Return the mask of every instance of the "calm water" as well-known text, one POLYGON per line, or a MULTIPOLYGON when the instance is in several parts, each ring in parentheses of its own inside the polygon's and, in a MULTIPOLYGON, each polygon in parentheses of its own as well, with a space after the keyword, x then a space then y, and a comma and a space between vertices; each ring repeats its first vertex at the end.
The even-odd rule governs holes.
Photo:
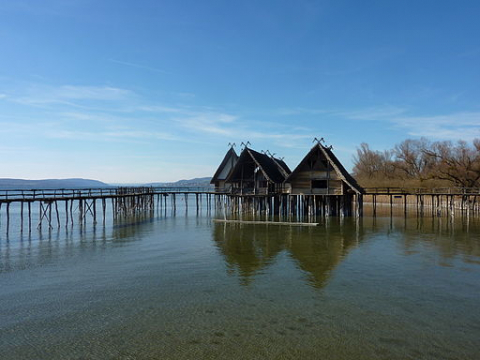
POLYGON ((0 359, 370 359, 480 359, 480 225, 479 220, 456 218, 454 224, 448 218, 372 218, 367 216, 360 220, 331 218, 317 227, 295 227, 221 224, 212 222, 212 217, 204 210, 199 216, 191 210, 187 215, 179 208, 175 217, 169 210, 103 225, 72 226, 21 233, 11 222, 8 237, 5 231, 5 215, 0 221, 0 359))

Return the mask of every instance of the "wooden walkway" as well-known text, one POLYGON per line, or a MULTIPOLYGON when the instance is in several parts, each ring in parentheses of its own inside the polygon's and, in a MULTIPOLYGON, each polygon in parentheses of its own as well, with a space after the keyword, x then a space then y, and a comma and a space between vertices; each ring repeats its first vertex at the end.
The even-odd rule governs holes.
POLYGON ((377 213, 377 207, 389 205, 391 214, 401 208, 405 212, 414 210, 419 217, 430 213, 434 216, 447 213, 454 215, 456 211, 464 211, 468 215, 473 214, 480 215, 480 189, 464 188, 413 189, 397 188, 368 188, 356 200, 356 210, 350 213, 345 211, 346 206, 342 201, 341 196, 310 194, 294 194, 240 195, 214 191, 208 188, 162 187, 115 187, 117 188, 29 190, 0 190, 0 226, 1 224, 1 211, 5 208, 7 232, 10 225, 12 203, 19 205, 22 232, 26 218, 28 230, 32 230, 32 206, 38 206, 38 216, 34 216, 38 229, 47 224, 50 229, 55 223, 58 227, 74 223, 74 218, 83 223, 91 216, 93 223, 97 223, 97 217, 101 216, 103 223, 105 223, 108 202, 114 218, 140 211, 152 211, 156 205, 166 209, 168 197, 172 211, 176 211, 178 197, 183 197, 186 212, 189 208, 189 199, 194 195, 197 214, 205 201, 209 210, 213 208, 234 213, 250 212, 254 215, 259 213, 287 215, 293 215, 300 221, 307 216, 353 215, 362 216, 363 203, 371 205, 374 217, 377 213))
POLYGON ((152 210, 156 200, 160 205, 164 203, 166 208, 167 197, 171 198, 172 209, 176 208, 176 195, 183 195, 188 207, 188 195, 195 195, 197 211, 199 208, 202 196, 209 202, 216 193, 205 188, 137 187, 118 187, 116 188, 79 189, 0 190, 0 212, 5 206, 7 231, 10 224, 10 206, 15 203, 20 204, 20 216, 21 226, 23 230, 24 216, 28 218, 28 230, 32 230, 32 205, 37 204, 39 209, 38 223, 37 227, 41 228, 45 221, 51 229, 54 219, 60 228, 60 217, 59 204, 63 203, 65 224, 74 223, 74 210, 78 213, 81 223, 86 220, 87 215, 91 215, 95 224, 97 220, 97 202, 100 202, 102 218, 105 224, 107 201, 111 202, 114 218, 119 215, 133 213, 140 211, 152 210), (77 207, 73 209, 76 202, 77 207))
POLYGON ((480 215, 480 203, 478 200, 480 197, 480 188, 432 188, 434 189, 420 188, 377 187, 375 188, 365 188, 364 199, 365 203, 372 205, 373 214, 375 217, 378 206, 390 206, 390 213, 393 213, 394 209, 402 208, 405 216, 410 209, 415 209, 417 215, 422 216, 428 211, 434 216, 439 216, 445 213, 454 216, 457 211, 465 212, 468 217, 471 214, 480 215))

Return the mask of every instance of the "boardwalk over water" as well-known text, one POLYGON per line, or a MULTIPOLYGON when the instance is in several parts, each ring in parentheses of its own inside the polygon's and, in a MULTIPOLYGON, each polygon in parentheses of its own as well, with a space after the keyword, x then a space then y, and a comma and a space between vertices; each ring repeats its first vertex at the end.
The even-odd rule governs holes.
POLYGON ((78 189, 44 189, 22 190, 0 190, 0 216, 3 207, 5 213, 7 232, 10 224, 10 209, 12 204, 20 205, 20 222, 23 230, 24 218, 28 219, 27 229, 32 230, 32 214, 34 205, 38 206, 38 222, 36 226, 40 229, 45 222, 51 228, 56 221, 56 226, 61 226, 60 215, 62 211, 65 224, 74 223, 74 213, 78 216, 79 222, 85 222, 88 216, 92 217, 94 223, 98 222, 97 217, 101 215, 103 223, 105 223, 107 206, 110 202, 112 211, 114 217, 142 211, 154 210, 155 203, 167 206, 167 198, 170 198, 172 208, 176 209, 177 195, 183 195, 188 208, 188 195, 194 195, 196 199, 196 208, 199 209, 202 198, 210 202, 216 193, 207 188, 167 187, 117 187, 115 188, 78 189))
MULTIPOLYGON (((30 232, 33 226, 40 228, 73 224, 75 219, 83 224, 90 217, 95 225, 99 217, 105 225, 107 206, 111 209, 114 218, 138 212, 153 211, 158 206, 167 209, 167 198, 171 208, 175 211, 178 197, 182 197, 187 212, 189 207, 189 197, 194 196, 197 213, 205 200, 207 209, 217 208, 225 212, 245 212, 290 215, 292 214, 301 220, 304 215, 314 216, 321 215, 344 215, 337 197, 328 195, 310 194, 230 194, 203 187, 114 187, 110 188, 84 189, 45 189, 23 190, 0 190, 0 221, 3 214, 6 219, 6 228, 8 232, 11 219, 10 209, 12 204, 16 204, 23 232, 24 225, 30 232), (32 225, 32 213, 38 213, 32 225), (337 199, 337 205, 329 197, 337 199)), ((402 209, 406 215, 408 211, 415 211, 418 216, 430 214, 439 216, 446 213, 453 215, 458 211, 476 215, 480 214, 480 205, 478 199, 480 195, 480 188, 441 188, 429 189, 417 188, 413 189, 388 187, 366 188, 355 215, 362 216, 363 203, 371 206, 374 217, 377 213, 377 207, 388 206, 392 215, 394 210, 402 209)))
POLYGON ((446 212, 453 216, 456 211, 460 211, 465 212, 468 217, 471 214, 480 214, 480 204, 478 200, 480 197, 480 188, 464 188, 460 187, 438 188, 410 188, 388 187, 377 187, 373 188, 364 188, 365 192, 363 196, 366 204, 371 204, 374 216, 377 211, 377 206, 389 206, 391 214, 395 208, 403 208, 405 215, 410 209, 415 209, 417 215, 423 216, 428 208, 432 215, 441 215, 446 212))

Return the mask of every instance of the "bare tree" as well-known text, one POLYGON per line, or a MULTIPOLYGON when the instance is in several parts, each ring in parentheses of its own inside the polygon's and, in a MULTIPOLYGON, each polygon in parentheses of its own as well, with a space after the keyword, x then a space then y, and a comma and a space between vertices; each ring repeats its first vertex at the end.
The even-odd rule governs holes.
POLYGON ((362 142, 354 159, 354 175, 367 185, 389 182, 405 184, 405 181, 417 185, 416 181, 431 184, 440 181, 463 187, 480 187, 480 139, 475 139, 470 146, 465 140, 454 143, 447 141, 438 141, 432 143, 424 138, 419 139, 407 139, 396 145, 393 150, 377 151, 371 150, 368 144, 362 142))
POLYGON ((430 174, 432 178, 447 180, 457 186, 468 187, 475 187, 480 186, 480 139, 473 140, 473 146, 469 146, 465 141, 458 141, 455 146, 449 141, 437 142, 433 143, 431 147, 423 149, 424 154, 429 157, 434 161, 430 174))
POLYGON ((371 150, 368 144, 362 143, 357 150, 357 154, 354 158, 354 166, 353 171, 355 176, 370 179, 381 177, 383 178, 390 177, 394 169, 393 166, 392 155, 393 153, 390 149, 383 152, 371 150))
POLYGON ((394 149, 395 159, 394 166, 408 179, 412 179, 423 180, 427 178, 427 174, 432 165, 432 160, 430 156, 427 156, 423 150, 430 147, 429 141, 425 138, 418 139, 420 140, 412 139, 408 139, 396 145, 394 149))

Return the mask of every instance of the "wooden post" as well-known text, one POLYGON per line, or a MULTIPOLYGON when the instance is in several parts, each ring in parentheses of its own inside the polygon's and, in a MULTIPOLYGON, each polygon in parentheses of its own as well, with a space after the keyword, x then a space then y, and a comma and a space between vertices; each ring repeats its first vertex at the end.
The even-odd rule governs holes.
POLYGON ((113 220, 114 219, 116 219, 117 214, 117 210, 115 198, 113 196, 111 199, 112 209, 113 220))
POLYGON ((80 197, 78 200, 79 219, 80 223, 82 223, 83 217, 83 207, 82 200, 80 197))
POLYGON ((393 215, 393 195, 390 194, 390 217, 394 216, 393 215))
POLYGON ((65 226, 68 226, 69 219, 68 204, 68 200, 69 199, 65 200, 65 213, 66 219, 65 226))
POLYGON ((97 223, 96 218, 96 198, 93 198, 93 224, 96 224, 97 223))
POLYGON ((56 213, 57 223, 57 227, 60 227, 60 221, 58 207, 57 200, 54 200, 56 213))
POLYGON ((435 195, 432 195, 431 198, 432 204, 431 202, 432 213, 432 217, 436 216, 435 215, 435 195))
POLYGON ((42 212, 43 207, 42 205, 42 201, 40 201, 39 204, 39 224, 37 226, 40 230, 42 226, 43 213, 42 212))
POLYGON ((24 220, 23 222, 24 217, 23 212, 24 205, 24 201, 22 199, 21 204, 21 208, 20 210, 21 218, 20 222, 21 220, 21 232, 23 232, 23 224, 24 220))
POLYGON ((102 217, 103 221, 103 225, 105 225, 106 219, 106 199, 104 198, 102 198, 102 209, 103 219, 102 217))
POLYGON ((52 228, 52 211, 51 202, 49 202, 47 206, 48 206, 49 216, 48 214, 49 228, 52 228))
POLYGON ((10 202, 7 202, 6 206, 7 222, 7 230, 6 228, 7 234, 9 230, 10 218, 10 202))
POLYGON ((73 211, 74 199, 73 197, 70 203, 70 209, 69 207, 70 215, 70 220, 72 226, 74 222, 73 215, 73 211))
POLYGON ((28 208, 29 224, 29 234, 31 231, 31 203, 32 202, 28 201, 28 208))

